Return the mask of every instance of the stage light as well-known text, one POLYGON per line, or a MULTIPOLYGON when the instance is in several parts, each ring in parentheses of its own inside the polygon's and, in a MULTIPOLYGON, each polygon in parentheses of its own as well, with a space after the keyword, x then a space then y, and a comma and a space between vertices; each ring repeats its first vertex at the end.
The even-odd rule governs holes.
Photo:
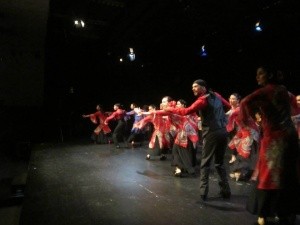
POLYGON ((259 32, 263 31, 262 30, 262 28, 260 24, 260 21, 258 21, 255 25, 255 30, 259 32))
POLYGON ((129 48, 129 52, 128 57, 130 61, 134 61, 135 59, 135 54, 133 48, 129 48))
POLYGON ((200 53, 201 57, 206 57, 207 55, 206 48, 205 50, 205 46, 204 44, 201 48, 201 55, 200 53))
POLYGON ((85 27, 85 25, 84 21, 81 20, 80 22, 82 27, 85 27))
POLYGON ((84 28, 85 26, 85 24, 83 20, 74 20, 74 24, 76 28, 84 28))

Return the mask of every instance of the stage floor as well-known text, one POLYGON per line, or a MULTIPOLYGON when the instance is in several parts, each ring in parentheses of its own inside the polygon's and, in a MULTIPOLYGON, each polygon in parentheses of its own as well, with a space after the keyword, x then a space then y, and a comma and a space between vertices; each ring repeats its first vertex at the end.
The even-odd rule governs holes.
MULTIPOLYGON (((70 143, 48 144, 39 144, 32 150, 31 155, 23 205, 20 220, 20 225, 97 225, 103 224, 119 225, 123 224, 138 225, 197 225, 249 225, 256 221, 256 216, 252 215, 245 210, 246 201, 251 187, 250 183, 230 180, 232 196, 228 201, 217 197, 219 189, 217 177, 213 170, 210 177, 210 188, 207 202, 203 204, 200 200, 199 191, 199 176, 180 178, 173 176, 174 167, 171 167, 170 154, 165 162, 158 159, 145 160, 147 145, 141 147, 127 149, 123 148, 115 149, 113 145, 106 145, 92 144, 86 141, 79 141, 70 143)), ((227 152, 225 161, 228 162, 229 154, 227 152)), ((300 224, 299 216, 296 224, 300 224)))

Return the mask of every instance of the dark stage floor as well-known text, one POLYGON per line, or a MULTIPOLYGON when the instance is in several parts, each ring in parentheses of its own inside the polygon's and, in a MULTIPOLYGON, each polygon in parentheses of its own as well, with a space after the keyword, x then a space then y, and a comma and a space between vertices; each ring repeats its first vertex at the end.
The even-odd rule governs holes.
MULTIPOLYGON (((173 176, 173 168, 170 164, 170 156, 166 162, 155 159, 149 161, 145 160, 147 146, 131 149, 115 149, 113 145, 96 145, 83 141, 79 143, 41 144, 32 149, 24 198, 20 221, 20 225, 93 225, 106 224, 119 225, 123 224, 138 225, 164 225, 168 224, 177 225, 182 224, 195 225, 213 225, 217 224, 224 225, 250 225, 256 221, 256 216, 252 215, 245 210, 245 205, 250 188, 250 184, 231 180, 232 196, 230 200, 223 200, 216 197, 219 190, 216 176, 212 173, 210 180, 210 189, 208 200, 205 204, 199 201, 199 177, 193 178, 189 177, 179 178, 173 176)), ((300 224, 299 216, 296 224, 300 224)), ((228 154, 225 161, 228 162, 228 154)))

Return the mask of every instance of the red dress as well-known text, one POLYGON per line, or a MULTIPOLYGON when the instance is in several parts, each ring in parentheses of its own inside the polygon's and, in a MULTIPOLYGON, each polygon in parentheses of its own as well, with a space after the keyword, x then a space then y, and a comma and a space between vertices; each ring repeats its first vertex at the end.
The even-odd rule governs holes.
POLYGON ((111 132, 111 130, 108 125, 104 124, 105 119, 106 121, 107 116, 103 113, 99 111, 98 111, 94 113, 89 115, 90 120, 95 124, 99 124, 94 131, 94 132, 97 136, 102 131, 106 134, 111 132))
POLYGON ((240 107, 238 107, 229 115, 228 119, 228 123, 226 126, 227 131, 229 132, 233 130, 236 126, 237 131, 233 138, 232 138, 228 144, 229 148, 233 150, 234 150, 235 148, 239 155, 240 155, 245 158, 247 158, 250 156, 252 148, 254 141, 259 142, 259 131, 257 126, 254 121, 255 120, 249 120, 249 122, 247 126, 241 126, 241 124, 238 117, 240 111, 240 107))
POLYGON ((257 90, 243 99, 240 105, 240 118, 243 125, 248 125, 251 120, 250 117, 253 116, 255 111, 260 110, 262 121, 261 130, 262 128, 262 136, 260 144, 258 160, 256 169, 258 182, 257 188, 266 190, 277 189, 283 189, 292 184, 297 185, 297 167, 299 167, 299 149, 296 131, 291 119, 291 103, 289 94, 284 86, 272 84, 267 84, 267 85, 257 90))
POLYGON ((155 141, 156 137, 158 138, 159 146, 160 149, 168 149, 171 147, 170 138, 169 134, 170 130, 171 123, 169 122, 167 117, 154 113, 147 116, 133 126, 142 129, 146 124, 150 122, 154 125, 154 130, 151 137, 149 144, 149 149, 154 149, 155 145, 155 141))
POLYGON ((188 144, 188 140, 189 138, 194 145, 194 148, 199 139, 197 129, 198 129, 196 117, 196 114, 192 114, 190 115, 184 116, 173 114, 169 112, 159 110, 155 112, 158 115, 164 115, 164 116, 168 115, 169 119, 169 121, 176 129, 176 133, 174 143, 184 148, 187 148, 188 144))

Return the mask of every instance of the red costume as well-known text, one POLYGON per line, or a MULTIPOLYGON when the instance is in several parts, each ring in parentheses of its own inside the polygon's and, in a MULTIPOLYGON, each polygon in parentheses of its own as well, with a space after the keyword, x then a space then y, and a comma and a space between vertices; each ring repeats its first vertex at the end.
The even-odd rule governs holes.
POLYGON ((299 149, 296 131, 291 119, 291 104, 290 97, 285 87, 279 85, 269 84, 261 88, 244 98, 240 104, 241 112, 241 121, 248 126, 251 120, 249 118, 254 114, 255 110, 259 109, 261 114, 262 122, 261 126, 263 135, 260 144, 258 161, 257 165, 258 179, 258 189, 278 189, 285 188, 287 182, 296 184, 296 167, 299 167, 299 161, 297 162, 299 155, 299 149))
POLYGON ((91 121, 95 124, 99 124, 94 131, 95 134, 98 135, 99 135, 99 134, 103 129, 104 134, 110 133, 111 131, 111 130, 108 125, 104 124, 105 119, 106 121, 107 116, 103 113, 99 111, 95 112, 94 114, 90 114, 89 117, 91 121))

